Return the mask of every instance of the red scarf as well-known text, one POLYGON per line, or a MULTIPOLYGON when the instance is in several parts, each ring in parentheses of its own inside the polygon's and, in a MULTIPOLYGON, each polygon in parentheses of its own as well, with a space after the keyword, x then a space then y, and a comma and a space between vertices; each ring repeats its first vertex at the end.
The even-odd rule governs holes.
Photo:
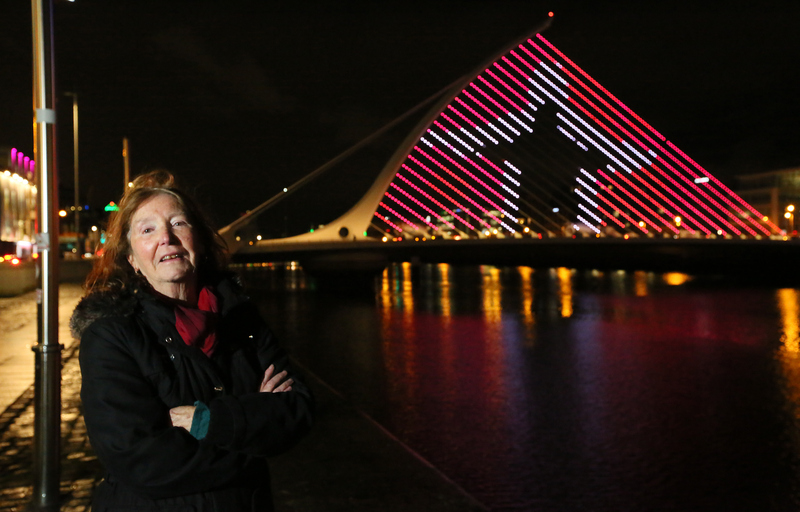
POLYGON ((197 308, 177 306, 175 310, 176 320, 176 327, 183 340, 187 345, 199 348, 209 357, 213 354, 216 344, 216 328, 218 316, 218 299, 209 287, 204 287, 199 295, 197 308))

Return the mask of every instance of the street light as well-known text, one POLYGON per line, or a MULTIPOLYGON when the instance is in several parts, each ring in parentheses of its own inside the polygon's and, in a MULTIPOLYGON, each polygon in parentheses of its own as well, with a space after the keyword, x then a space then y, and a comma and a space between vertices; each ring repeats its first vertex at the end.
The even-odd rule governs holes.
POLYGON ((65 92, 65 95, 72 98, 73 131, 73 135, 74 191, 74 203, 75 208, 74 227, 79 241, 80 237, 80 219, 79 180, 79 144, 78 97, 77 93, 65 92))
POLYGON ((793 226, 794 222, 793 221, 794 217, 793 213, 795 208, 793 204, 789 204, 786 209, 784 216, 789 222, 789 230, 788 235, 791 237, 794 230, 793 226))

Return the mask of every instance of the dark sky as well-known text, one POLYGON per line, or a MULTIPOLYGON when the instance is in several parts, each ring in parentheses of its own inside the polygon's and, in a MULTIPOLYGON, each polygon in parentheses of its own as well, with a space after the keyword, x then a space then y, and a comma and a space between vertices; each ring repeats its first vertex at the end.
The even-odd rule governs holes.
MULTIPOLYGON (((641 2, 645 7, 616 6, 611 2, 459 1, 302 2, 295 6, 269 2, 78 0, 73 3, 58 1, 55 7, 56 82, 59 93, 74 90, 80 97, 81 200, 97 208, 120 195, 123 180, 122 137, 130 139, 132 175, 157 165, 174 171, 206 205, 219 226, 226 224, 457 79, 545 21, 550 10, 556 14, 545 36, 625 103, 707 169, 729 182, 737 173, 765 171, 800 165, 800 71, 800 2, 715 2, 681 8, 678 2, 661 3, 641 2)), ((30 6, 25 2, 1 2, 0 21, 0 146, 14 146, 32 154, 30 6)), ((353 203, 402 137, 396 134, 347 168, 333 170, 325 182, 309 188, 305 198, 283 208, 281 216, 298 217, 296 208, 318 209, 313 222, 325 222, 353 203)), ((62 96, 58 106, 59 172, 65 206, 73 195, 71 99, 62 96)))

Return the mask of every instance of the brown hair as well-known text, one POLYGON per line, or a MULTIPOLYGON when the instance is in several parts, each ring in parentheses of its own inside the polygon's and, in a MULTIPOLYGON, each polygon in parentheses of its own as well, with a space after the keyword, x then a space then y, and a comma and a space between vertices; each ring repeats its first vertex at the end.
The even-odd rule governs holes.
POLYGON ((227 262, 227 251, 225 242, 211 226, 206 217, 194 201, 185 193, 176 187, 174 175, 164 170, 156 170, 137 177, 123 195, 119 203, 119 210, 111 214, 106 234, 106 241, 102 255, 95 263, 83 286, 88 294, 97 291, 118 291, 137 282, 146 282, 143 277, 136 274, 127 260, 131 250, 129 235, 131 220, 141 205, 149 199, 160 194, 170 195, 176 200, 188 217, 203 253, 199 254, 198 276, 201 283, 212 278, 223 271, 227 262))

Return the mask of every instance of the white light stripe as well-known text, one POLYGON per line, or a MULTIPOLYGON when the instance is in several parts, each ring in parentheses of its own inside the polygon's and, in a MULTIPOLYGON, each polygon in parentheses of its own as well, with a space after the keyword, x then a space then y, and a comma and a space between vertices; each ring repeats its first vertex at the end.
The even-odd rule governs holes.
POLYGON ((516 173, 521 175, 521 171, 512 164, 507 160, 504 160, 504 164, 508 166, 511 169, 516 172, 516 173))
POLYGON ((568 87, 570 87, 568 83, 564 78, 557 74, 544 63, 544 61, 540 61, 538 64, 546 70, 551 74, 564 85, 568 87))
MULTIPOLYGON (((544 81, 564 97, 568 99, 569 97, 564 91, 559 88, 554 84, 546 77, 539 71, 534 69, 534 73, 541 79, 544 81)), ((533 82, 532 78, 528 79, 533 82)))
MULTIPOLYGON (((613 143, 591 126, 579 116, 575 114, 572 110, 551 94, 529 76, 529 81, 541 91, 553 100, 557 104, 566 111, 574 118, 576 119, 604 142, 615 149, 617 152, 632 164, 638 168, 639 164, 613 143)), ((565 98, 569 98, 568 95, 536 70, 534 72, 565 98)), ((626 167, 590 139, 585 137, 589 141, 608 156, 613 159, 623 167, 626 167)), ((626 168, 629 173, 633 172, 626 168)), ((568 124, 570 123, 565 120, 568 124)))
MULTIPOLYGON (((509 188, 470 159, 456 148, 451 145, 436 135, 435 133, 431 132, 437 139, 459 156, 465 160, 466 160, 492 180, 514 196, 515 198, 519 198, 519 194, 509 188)), ((480 183, 486 188, 502 199, 516 210, 520 209, 516 205, 512 203, 476 177, 473 178, 480 183)), ((480 157, 480 152, 475 154, 480 157)), ((467 172, 469 176, 472 174, 467 172)))
POLYGON ((532 96, 538 101, 542 104, 546 103, 545 102, 543 99, 538 96, 530 89, 528 89, 528 93, 532 96))
POLYGON ((606 168, 613 173, 616 173, 616 171, 609 163, 608 165, 607 163, 606 168))
POLYGON ((575 142, 576 140, 574 136, 572 135, 559 125, 557 125, 557 129, 563 134, 567 137, 572 141, 575 142))
POLYGON ((582 142, 578 141, 576 141, 576 143, 579 147, 585 151, 588 151, 588 147, 583 144, 582 142))
POLYGON ((580 215, 577 215, 577 218, 585 225, 595 232, 599 234, 600 230, 591 224, 585 219, 580 215))
POLYGON ((474 148, 473 148, 460 138, 450 131, 447 131, 448 136, 449 135, 461 144, 470 151, 474 153, 474 148))
MULTIPOLYGON (((433 120, 433 124, 449 135, 456 140, 465 147, 472 152, 474 152, 474 149, 466 143, 446 127, 437 120, 433 120)), ((427 131, 432 133, 430 127, 427 131)))
POLYGON ((530 133, 534 132, 533 131, 529 126, 524 123, 512 113, 508 111, 508 115, 520 125, 524 128, 530 133))
POLYGON ((576 177, 576 181, 578 181, 583 187, 587 189, 595 195, 597 195, 597 191, 596 191, 590 186, 580 179, 580 177, 576 177))
MULTIPOLYGON (((500 143, 487 133, 476 124, 459 111, 451 104, 447 106, 460 117, 466 121, 473 127, 496 144, 500 143)), ((489 121, 487 120, 459 98, 458 96, 454 99, 461 105, 483 122, 489 123, 489 121)))
POLYGON ((709 178, 707 177, 697 177, 699 178, 695 178, 694 181, 696 184, 707 183, 709 182, 709 178))
POLYGON ((605 222, 599 217, 592 212, 586 207, 582 204, 578 203, 579 208, 581 209, 589 215, 599 223, 602 224, 605 222))
POLYGON ((584 169, 582 168, 579 170, 591 180, 594 182, 597 182, 597 179, 594 177, 587 171, 584 169))
MULTIPOLYGON (((532 116, 526 111, 522 109, 520 109, 520 112, 529 119, 532 123, 535 122, 535 118, 532 116)), ((530 106, 533 106, 534 110, 536 110, 535 106, 529 103, 530 106)))
MULTIPOLYGON (((519 194, 514 191, 504 184, 500 183, 501 187, 505 190, 511 194, 516 198, 519 198, 519 194)), ((519 208, 512 204, 515 210, 519 210, 517 209, 519 208)))
POLYGON ((591 199, 578 189, 574 189, 575 194, 576 193, 593 206, 597 208, 598 204, 591 199))
POLYGON ((622 168, 626 170, 629 174, 633 172, 619 160, 596 142, 591 138, 584 133, 576 126, 568 120, 561 113, 557 113, 557 117, 566 123, 581 136, 602 152, 616 163, 622 168))
POLYGON ((502 175, 506 177, 511 181, 517 186, 520 186, 520 183, 492 162, 486 157, 476 152, 476 155, 480 158, 491 167, 495 170, 502 175))
POLYGON ((652 161, 649 160, 646 156, 642 154, 636 149, 626 141, 623 139, 621 142, 632 152, 635 154, 649 166, 652 165, 652 161))
POLYGON ((485 144, 463 127, 460 127, 461 132, 465 134, 482 147, 485 147, 485 144))
MULTIPOLYGON (((605 92, 626 111, 651 131, 656 137, 669 144, 665 137, 657 132, 653 127, 648 124, 630 109, 611 94, 581 69, 567 58, 550 43, 539 34, 538 37, 570 63, 596 86, 605 92)), ((741 226, 752 235, 757 234, 749 228, 738 216, 731 214, 728 210, 706 194, 693 183, 650 150, 648 152, 698 191, 706 200, 710 201, 712 205, 727 213, 735 222, 741 226)), ((662 146, 637 127, 629 120, 601 99, 601 102, 622 118, 641 135, 648 141, 656 146, 685 170, 692 174, 682 163, 670 153, 665 150, 662 146)), ((704 205, 713 216, 716 217, 736 234, 739 234, 738 230, 709 207, 704 205)), ((710 190, 731 207, 733 206, 725 195, 721 194, 716 189, 712 188, 710 190)), ((766 234, 769 232, 758 223, 754 221, 753 225, 760 229, 766 234)), ((582 84, 588 90, 597 97, 597 95, 582 84)), ((643 146, 643 144, 634 138, 639 144, 643 146)), ((690 208, 694 209, 687 203, 690 208)))
POLYGON ((478 126, 474 126, 480 133, 486 137, 495 144, 499 144, 499 141, 493 138, 493 137, 478 126))
MULTIPOLYGON (((557 116, 583 136, 588 141, 607 156, 623 167, 630 173, 631 171, 626 168, 623 164, 606 150, 600 146, 592 139, 587 136, 561 114, 557 112, 557 116)), ((573 116, 579 119, 573 112, 540 85, 531 78, 529 78, 529 81, 542 92, 573 116)))
POLYGON ((514 128, 508 123, 503 119, 500 117, 495 118, 517 136, 521 136, 521 132, 520 132, 514 128))
POLYGON ((652 150, 648 150, 648 152, 653 158, 658 159, 658 155, 652 150))
MULTIPOLYGON (((491 123, 488 123, 488 126, 493 129, 500 135, 508 141, 508 142, 513 143, 513 140, 491 123)), ((520 135, 518 131, 516 135, 520 135)), ((501 119, 500 120, 501 122, 505 122, 501 119)), ((516 130, 511 129, 514 131, 516 130)))

